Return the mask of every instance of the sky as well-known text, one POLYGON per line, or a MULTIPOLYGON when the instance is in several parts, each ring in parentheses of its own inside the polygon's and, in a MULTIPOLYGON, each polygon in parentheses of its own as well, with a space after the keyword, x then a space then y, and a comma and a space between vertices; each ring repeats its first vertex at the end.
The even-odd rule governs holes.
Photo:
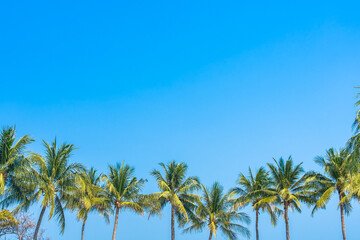
MULTIPOLYGON (((296 163, 303 163, 305 170, 322 171, 313 161, 315 156, 322 155, 331 147, 342 148, 352 133, 351 125, 355 117, 356 86, 360 86, 360 5, 358 1, 201 1, 80 1, 1 1, 0 9, 0 126, 16 125, 17 136, 29 134, 36 140, 27 150, 43 153, 41 140, 73 143, 77 148, 71 160, 107 173, 108 166, 123 161, 136 169, 136 177, 148 179, 144 193, 157 192, 156 184, 149 172, 158 167, 158 163, 174 160, 188 163, 188 176, 198 176, 204 185, 211 186, 214 181, 219 181, 226 191, 234 186, 240 173, 247 173, 249 167, 256 169, 282 156, 286 159, 290 154, 296 163)), ((290 227, 292 240, 313 239, 337 240, 341 238, 340 216, 334 196, 326 210, 320 210, 311 218, 309 208, 303 204, 303 213, 290 213, 290 227)), ((170 209, 165 207, 163 217, 148 218, 124 211, 120 213, 117 239, 134 240, 142 239, 165 240, 170 238, 170 209)), ((80 239, 81 223, 77 221, 74 213, 66 212, 66 231, 62 236, 56 221, 45 218, 41 227, 52 240, 80 239)), ((85 240, 110 239, 112 234, 113 218, 109 226, 96 213, 89 218, 85 231, 85 240)), ((260 214, 260 235, 263 240, 285 239, 285 227, 282 220, 272 228, 268 214, 260 214)), ((345 219, 348 239, 356 239, 360 217, 359 204, 354 202, 353 212, 345 219)), ((181 229, 177 229, 177 240, 207 239, 209 233, 182 234, 181 229)), ((31 209, 34 219, 38 218, 40 206, 35 204, 31 209)), ((254 219, 254 214, 249 206, 243 210, 254 219)), ((249 225, 254 240, 254 222, 249 225)), ((224 236, 220 234, 217 239, 224 240, 224 236)))

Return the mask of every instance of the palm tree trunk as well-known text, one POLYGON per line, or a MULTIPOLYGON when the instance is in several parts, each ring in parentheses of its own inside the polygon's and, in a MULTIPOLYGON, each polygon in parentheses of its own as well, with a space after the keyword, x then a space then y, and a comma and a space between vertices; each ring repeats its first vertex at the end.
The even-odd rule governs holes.
POLYGON ((81 239, 82 240, 84 239, 84 234, 85 226, 87 218, 87 214, 85 214, 85 215, 82 226, 81 239))
POLYGON ((212 239, 213 232, 211 230, 210 233, 209 240, 213 240, 212 239))
POLYGON ((171 240, 175 240, 175 209, 173 205, 171 207, 171 240))
POLYGON ((42 220, 44 214, 46 209, 46 206, 43 206, 43 207, 40 214, 36 227, 33 238, 33 240, 37 240, 38 234, 42 220))
POLYGON ((344 215, 344 210, 342 202, 341 204, 342 200, 342 193, 339 193, 340 207, 341 218, 341 222, 342 230, 343 240, 346 240, 345 222, 344 215))
POLYGON ((260 210, 256 209, 256 240, 259 240, 259 231, 258 227, 259 217, 259 211, 260 210))
POLYGON ((288 205, 285 201, 284 206, 284 216, 286 228, 286 240, 290 240, 289 222, 288 215, 288 205))
POLYGON ((116 208, 116 212, 115 217, 114 227, 113 231, 112 240, 115 240, 116 236, 116 233, 118 222, 119 208, 116 208))

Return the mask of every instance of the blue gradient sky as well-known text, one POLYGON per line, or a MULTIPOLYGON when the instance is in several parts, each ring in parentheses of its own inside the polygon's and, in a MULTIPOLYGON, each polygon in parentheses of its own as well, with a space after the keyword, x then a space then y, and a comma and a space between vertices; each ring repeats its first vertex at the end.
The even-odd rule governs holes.
MULTIPOLYGON (((248 167, 257 168, 278 157, 292 155, 295 161, 303 162, 306 169, 319 169, 313 162, 313 158, 331 147, 342 148, 351 134, 351 125, 354 117, 355 87, 359 85, 360 67, 360 18, 358 1, 303 1, 299 2, 279 1, 274 2, 216 1, 64 1, 4 1, 0 3, 0 107, 1 113, 0 126, 16 124, 19 135, 30 134, 38 141, 30 146, 33 151, 42 152, 41 139, 52 141, 55 137, 79 147, 72 159, 105 172, 108 165, 123 160, 136 168, 136 175, 149 180, 144 192, 156 191, 155 182, 148 173, 160 162, 174 160, 188 162, 189 174, 199 176, 202 182, 209 187, 216 179, 227 189, 233 186, 239 173, 247 171, 248 167)), ((326 211, 320 211, 312 218, 306 205, 302 214, 290 214, 290 227, 293 240, 312 239, 338 240, 341 236, 339 212, 334 197, 326 211)), ((124 212, 120 214, 117 239, 134 240, 142 239, 157 240, 169 240, 170 228, 169 209, 166 207, 163 218, 147 218, 124 212)), ((80 239, 81 225, 72 213, 67 213, 65 235, 59 236, 59 229, 54 221, 44 221, 43 226, 51 239, 80 239)), ((93 214, 88 221, 85 238, 90 240, 110 239, 112 230, 99 216, 93 214)), ((268 216, 263 214, 260 221, 261 238, 266 240, 284 239, 284 225, 282 221, 273 229, 268 216)), ((348 239, 357 239, 360 210, 356 202, 353 214, 346 218, 348 239)), ((178 240, 207 239, 207 233, 183 235, 178 231, 178 240)), ((34 206, 34 217, 38 218, 39 206, 34 206)), ((247 212, 253 216, 248 207, 247 212)))

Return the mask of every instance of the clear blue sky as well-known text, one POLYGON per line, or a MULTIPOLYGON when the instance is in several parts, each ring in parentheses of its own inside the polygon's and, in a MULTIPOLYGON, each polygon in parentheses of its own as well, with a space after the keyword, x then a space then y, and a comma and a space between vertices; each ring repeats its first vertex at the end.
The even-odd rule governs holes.
MULTIPOLYGON (((145 192, 157 191, 155 184, 149 173, 160 162, 174 160, 187 162, 189 166, 189 174, 198 176, 206 186, 217 180, 227 189, 233 186, 239 173, 247 171, 248 167, 257 168, 278 157, 292 155, 296 162, 304 162, 305 169, 320 169, 313 164, 313 158, 331 147, 342 148, 351 134, 351 125, 354 117, 355 87, 360 85, 360 6, 358 1, 262 1, 252 3, 243 1, 66 1, 1 1, 0 6, 0 126, 16 124, 19 135, 30 134, 37 140, 29 149, 42 152, 40 140, 52 141, 56 135, 59 140, 75 144, 79 148, 72 159, 105 172, 108 165, 123 160, 136 168, 136 175, 149 180, 145 192)), ((313 218, 305 205, 302 215, 296 213, 289 215, 292 240, 313 239, 339 240, 341 236, 339 212, 334 198, 325 211, 319 211, 313 218)), ((167 207, 162 218, 147 218, 125 212, 120 215, 117 239, 132 240, 168 240, 170 235, 170 221, 167 207)), ((67 213, 66 233, 58 237, 59 229, 54 221, 48 222, 46 218, 43 225, 51 239, 79 239, 81 225, 72 213, 67 213)), ((89 218, 85 236, 87 240, 110 239, 112 230, 98 215, 89 218)), ((273 229, 268 216, 263 214, 260 221, 261 238, 266 240, 284 239, 284 225, 282 221, 273 229)), ((346 218, 348 239, 356 239, 359 233, 360 208, 356 205, 351 216, 346 218)), ((178 230, 178 240, 207 239, 207 232, 203 234, 181 235, 178 230)), ((34 206, 34 217, 38 218, 39 206, 34 206)), ((254 217, 249 208, 245 210, 254 217)))

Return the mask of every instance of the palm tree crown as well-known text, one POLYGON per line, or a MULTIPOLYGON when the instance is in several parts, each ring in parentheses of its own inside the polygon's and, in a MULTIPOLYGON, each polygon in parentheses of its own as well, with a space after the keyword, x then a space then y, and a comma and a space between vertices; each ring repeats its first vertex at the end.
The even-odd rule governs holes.
POLYGON ((184 163, 177 163, 173 161, 168 164, 161 163, 159 164, 163 169, 165 173, 164 177, 158 170, 154 170, 150 173, 156 179, 158 187, 161 192, 152 194, 149 196, 155 201, 155 205, 150 211, 150 215, 157 214, 161 214, 160 212, 168 202, 171 206, 171 232, 172 240, 176 239, 175 238, 175 231, 174 227, 175 223, 175 215, 177 216, 179 223, 185 218, 186 223, 189 219, 189 215, 196 206, 196 202, 199 196, 191 193, 195 190, 200 188, 199 181, 197 177, 190 177, 186 178, 186 173, 188 166, 184 163))
POLYGON ((88 216, 89 212, 97 212, 104 216, 107 223, 109 223, 109 210, 110 204, 104 190, 101 186, 101 182, 102 174, 98 175, 96 170, 93 167, 89 170, 82 170, 75 178, 75 185, 69 193, 67 197, 66 196, 67 202, 66 208, 67 207, 72 210, 77 210, 77 218, 83 222, 82 229, 81 239, 83 239, 85 226, 88 216))
POLYGON ((236 222, 244 222, 249 223, 250 219, 245 213, 237 212, 232 208, 233 204, 230 198, 230 194, 224 194, 223 188, 219 183, 215 182, 209 191, 206 187, 202 185, 203 194, 200 201, 198 201, 196 210, 195 211, 195 216, 191 217, 191 222, 190 226, 185 229, 184 232, 198 231, 203 229, 206 226, 210 233, 209 240, 211 240, 213 236, 216 238, 219 229, 228 239, 233 240, 238 239, 238 233, 240 233, 247 237, 251 236, 249 230, 245 227, 236 222))
POLYGON ((272 178, 273 184, 273 189, 269 193, 271 196, 268 197, 259 201, 255 206, 262 204, 269 201, 275 203, 282 205, 284 211, 283 213, 286 226, 286 239, 289 240, 290 238, 290 234, 288 216, 288 209, 294 209, 301 213, 301 206, 300 201, 310 204, 315 201, 315 197, 314 193, 306 182, 308 175, 304 174, 304 170, 301 165, 302 163, 294 166, 293 161, 290 156, 286 162, 281 157, 278 161, 274 159, 275 164, 268 164, 272 178))
MULTIPOLYGON (((32 202, 40 200, 42 198, 41 204, 42 208, 37 225, 35 230, 34 239, 37 239, 38 233, 43 216, 45 212, 46 208, 50 207, 49 218, 50 220, 54 214, 61 227, 61 231, 63 234, 65 227, 65 221, 64 208, 62 203, 73 185, 76 172, 77 172, 83 168, 80 164, 75 163, 69 164, 69 159, 74 149, 74 146, 70 144, 64 144, 57 146, 56 138, 52 144, 43 141, 45 148, 45 154, 44 156, 34 153, 31 154, 31 159, 34 165, 29 169, 16 177, 22 182, 20 187, 29 193, 28 198, 21 203, 17 209, 17 210, 23 208, 27 209, 32 202)), ((13 191, 6 200, 10 201, 18 198, 19 191, 13 191)))
POLYGON ((112 239, 115 240, 118 220, 119 211, 123 209, 129 209, 137 213, 142 214, 144 213, 144 196, 140 194, 145 183, 145 180, 133 177, 134 169, 123 163, 122 165, 118 164, 114 167, 109 165, 110 174, 107 176, 102 177, 105 181, 105 188, 107 192, 107 196, 109 200, 113 206, 116 213, 115 215, 115 219, 112 239))
POLYGON ((20 167, 24 162, 25 157, 24 156, 24 151, 27 145, 33 141, 30 136, 26 135, 22 137, 16 142, 16 132, 15 128, 11 127, 3 128, 0 134, 0 194, 4 194, 5 189, 5 185, 9 182, 9 178, 12 179, 11 176, 17 170, 16 168, 20 167))
POLYGON ((359 165, 357 161, 353 156, 349 154, 349 150, 343 149, 339 152, 332 148, 326 152, 326 156, 324 157, 319 156, 315 158, 315 162, 323 168, 325 175, 317 174, 315 180, 317 184, 317 188, 321 194, 321 195, 317 201, 313 210, 313 214, 318 208, 324 208, 333 194, 337 193, 339 197, 339 205, 341 214, 341 218, 343 237, 344 240, 346 239, 344 216, 344 211, 347 215, 351 211, 351 207, 350 200, 347 196, 346 189, 347 184, 350 176, 357 173, 359 169, 359 165))
POLYGON ((258 218, 261 211, 265 211, 269 213, 271 217, 271 221, 274 226, 277 221, 277 213, 282 212, 271 203, 271 199, 268 198, 270 196, 269 192, 272 182, 268 172, 262 167, 256 172, 255 177, 249 167, 249 176, 247 177, 242 173, 237 183, 240 187, 236 187, 231 190, 232 193, 237 195, 239 197, 235 199, 234 204, 235 208, 249 204, 251 204, 256 215, 255 227, 256 229, 256 239, 259 239, 258 224, 258 218), (261 203, 258 202, 267 198, 269 201, 264 201, 261 203))

